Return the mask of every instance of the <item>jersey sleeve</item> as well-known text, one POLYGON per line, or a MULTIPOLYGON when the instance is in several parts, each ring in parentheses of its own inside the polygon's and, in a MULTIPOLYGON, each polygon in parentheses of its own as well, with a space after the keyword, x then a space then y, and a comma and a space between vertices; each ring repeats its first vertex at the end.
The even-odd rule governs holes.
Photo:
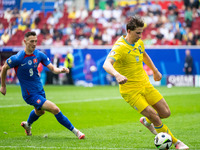
POLYGON ((46 66, 50 64, 51 63, 49 57, 48 59, 47 55, 43 54, 45 53, 40 52, 41 62, 44 66, 46 66))
POLYGON ((108 55, 107 59, 108 58, 110 58, 114 60, 115 61, 116 61, 122 58, 123 53, 121 52, 124 52, 120 49, 122 49, 122 46, 118 45, 114 45, 112 49, 108 55))
POLYGON ((17 56, 18 55, 14 55, 10 57, 6 60, 6 61, 10 68, 11 68, 15 67, 19 65, 19 60, 17 56))

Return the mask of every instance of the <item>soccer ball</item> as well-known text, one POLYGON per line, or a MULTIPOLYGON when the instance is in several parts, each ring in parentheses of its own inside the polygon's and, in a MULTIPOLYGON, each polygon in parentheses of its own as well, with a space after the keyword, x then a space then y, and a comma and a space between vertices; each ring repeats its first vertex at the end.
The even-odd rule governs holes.
POLYGON ((168 148, 170 148, 172 144, 172 138, 171 137, 168 133, 162 132, 160 133, 159 133, 155 136, 154 143, 156 147, 160 150, 170 149, 168 148))
POLYGON ((97 69, 94 65, 90 67, 90 71, 92 72, 96 72, 97 70, 97 69))

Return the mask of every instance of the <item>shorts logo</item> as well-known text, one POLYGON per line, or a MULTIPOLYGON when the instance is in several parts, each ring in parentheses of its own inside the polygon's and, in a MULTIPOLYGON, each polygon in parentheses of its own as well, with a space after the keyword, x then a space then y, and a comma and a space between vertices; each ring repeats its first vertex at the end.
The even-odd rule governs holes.
POLYGON ((32 65, 32 61, 30 59, 28 62, 28 65, 32 65))
POLYGON ((139 109, 135 106, 133 107, 137 110, 139 109))
POLYGON ((37 101, 38 105, 41 101, 39 98, 37 101))

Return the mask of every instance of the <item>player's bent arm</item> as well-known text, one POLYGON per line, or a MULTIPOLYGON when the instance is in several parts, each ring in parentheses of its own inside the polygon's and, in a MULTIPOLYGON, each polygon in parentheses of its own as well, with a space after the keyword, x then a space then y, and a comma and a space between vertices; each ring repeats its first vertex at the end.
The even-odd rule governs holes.
POLYGON ((156 81, 160 81, 162 79, 162 75, 161 74, 155 66, 153 62, 149 56, 145 51, 143 54, 143 61, 153 72, 154 80, 156 81))
POLYGON ((0 91, 4 96, 6 93, 6 80, 7 70, 11 68, 9 66, 6 61, 2 68, 1 75, 1 87, 0 91))
POLYGON ((51 62, 48 66, 47 64, 47 68, 53 72, 54 74, 65 73, 69 73, 69 69, 64 67, 62 68, 58 68, 52 65, 52 64, 51 62))
POLYGON ((116 79, 119 84, 123 84, 127 82, 127 78, 126 77, 122 75, 114 69, 113 65, 115 61, 113 59, 109 58, 107 58, 104 63, 103 67, 107 73, 108 73, 115 77, 116 79))

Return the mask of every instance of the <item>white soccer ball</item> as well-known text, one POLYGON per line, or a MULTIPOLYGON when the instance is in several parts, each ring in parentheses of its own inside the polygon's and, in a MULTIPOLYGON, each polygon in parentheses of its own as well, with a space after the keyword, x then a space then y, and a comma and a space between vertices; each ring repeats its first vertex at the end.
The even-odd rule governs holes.
POLYGON ((155 136, 154 143, 156 147, 160 150, 170 149, 168 148, 170 148, 172 144, 172 138, 171 137, 168 133, 162 132, 160 133, 159 133, 155 136))
POLYGON ((94 65, 90 67, 90 71, 93 72, 97 71, 97 69, 94 65))

